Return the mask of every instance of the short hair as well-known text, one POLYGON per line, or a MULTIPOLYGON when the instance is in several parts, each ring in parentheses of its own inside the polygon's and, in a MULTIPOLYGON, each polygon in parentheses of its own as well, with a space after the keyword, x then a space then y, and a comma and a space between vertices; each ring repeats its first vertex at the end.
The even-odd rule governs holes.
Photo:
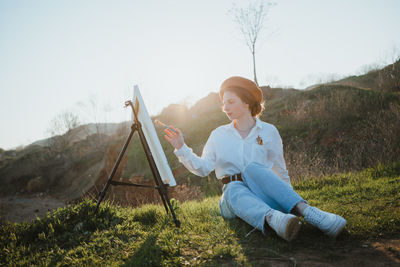
POLYGON ((247 90, 242 89, 242 88, 235 87, 231 87, 224 90, 224 93, 228 91, 229 91, 235 94, 245 103, 249 105, 249 109, 253 117, 259 117, 264 109, 264 101, 260 102, 254 99, 253 95, 247 90))

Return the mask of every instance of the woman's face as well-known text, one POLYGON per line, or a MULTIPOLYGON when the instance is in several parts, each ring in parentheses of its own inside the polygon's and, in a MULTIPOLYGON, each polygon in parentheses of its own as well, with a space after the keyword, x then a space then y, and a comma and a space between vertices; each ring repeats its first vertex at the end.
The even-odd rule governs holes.
POLYGON ((235 93, 228 91, 226 91, 223 96, 223 110, 231 121, 235 119, 237 119, 243 116, 247 116, 252 114, 251 113, 249 109, 249 105, 241 100, 235 93))

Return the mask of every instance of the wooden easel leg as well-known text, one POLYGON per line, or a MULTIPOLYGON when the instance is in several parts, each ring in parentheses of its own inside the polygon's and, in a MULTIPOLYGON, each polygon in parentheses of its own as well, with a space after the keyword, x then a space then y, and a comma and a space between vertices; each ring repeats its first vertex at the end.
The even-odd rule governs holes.
MULTIPOLYGON (((165 196, 166 200, 165 200, 168 204, 168 206, 170 210, 174 220, 175 225, 179 228, 181 224, 179 220, 178 220, 176 216, 173 208, 170 202, 170 200, 168 196, 167 188, 165 188, 165 185, 163 185, 164 189, 165 196)), ((165 206, 165 203, 164 204, 165 206)), ((168 214, 168 211, 167 212, 168 214)))
POLYGON ((169 208, 173 217, 175 223, 177 227, 180 227, 180 223, 177 219, 167 194, 167 189, 161 178, 161 177, 155 162, 144 134, 141 127, 140 123, 138 123, 138 133, 149 164, 154 177, 156 183, 158 187, 159 193, 163 202, 165 208, 168 214, 168 209, 169 208))
POLYGON ((113 176, 114 176, 122 158, 128 146, 133 135, 137 128, 136 127, 134 123, 131 127, 131 130, 129 135, 127 138, 122 150, 121 151, 115 164, 108 178, 107 182, 102 190, 99 195, 99 198, 96 205, 95 212, 93 213, 97 214, 98 209, 101 202, 104 198, 107 190, 112 181, 113 176))

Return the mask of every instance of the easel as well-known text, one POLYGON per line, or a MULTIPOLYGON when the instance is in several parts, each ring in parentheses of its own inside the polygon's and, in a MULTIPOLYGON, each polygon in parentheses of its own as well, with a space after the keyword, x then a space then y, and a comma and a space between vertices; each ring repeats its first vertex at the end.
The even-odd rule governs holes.
MULTIPOLYGON (((99 194, 99 198, 95 210, 95 214, 97 213, 99 206, 101 202, 105 196, 107 190, 110 185, 121 186, 127 186, 144 187, 157 189, 159 193, 167 213, 171 212, 176 226, 180 228, 180 221, 176 217, 176 216, 169 199, 167 189, 169 186, 168 184, 164 184, 162 180, 154 159, 151 152, 145 136, 142 130, 141 124, 138 120, 137 111, 134 107, 131 100, 125 102, 125 107, 131 106, 134 116, 134 122, 131 127, 131 130, 122 149, 114 166, 103 189, 99 194), (133 135, 135 131, 137 131, 144 150, 154 178, 156 185, 155 187, 146 185, 114 181, 112 179, 128 146, 133 135)), ((136 107, 138 107, 138 103, 136 103, 136 107)))

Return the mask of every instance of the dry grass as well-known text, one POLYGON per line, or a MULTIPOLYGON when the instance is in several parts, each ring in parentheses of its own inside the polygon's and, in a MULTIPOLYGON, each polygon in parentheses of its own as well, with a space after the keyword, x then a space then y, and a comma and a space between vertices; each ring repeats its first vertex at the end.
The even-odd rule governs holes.
POLYGON ((339 87, 337 91, 329 88, 318 88, 316 92, 307 92, 309 100, 300 99, 293 103, 286 103, 285 115, 280 118, 285 147, 285 156, 289 172, 293 180, 300 180, 313 176, 319 176, 347 171, 355 171, 363 168, 375 166, 380 163, 390 163, 399 159, 400 151, 400 103, 399 96, 345 87, 339 87))

